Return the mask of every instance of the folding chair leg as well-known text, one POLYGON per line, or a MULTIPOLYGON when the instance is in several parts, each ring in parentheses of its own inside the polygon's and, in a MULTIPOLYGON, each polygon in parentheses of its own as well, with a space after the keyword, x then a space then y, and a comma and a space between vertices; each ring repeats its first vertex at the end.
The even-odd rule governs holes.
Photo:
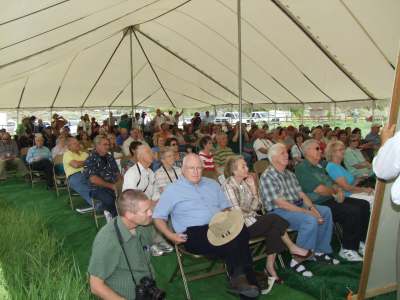
POLYGON ((279 263, 281 267, 281 268, 285 269, 286 268, 283 258, 281 254, 279 254, 277 255, 279 262, 279 263))
POLYGON ((189 290, 186 276, 184 272, 183 264, 181 259, 181 255, 178 247, 175 243, 175 249, 177 256, 178 263, 180 270, 182 278, 182 279, 184 286, 187 300, 191 300, 190 290, 189 292, 189 290))

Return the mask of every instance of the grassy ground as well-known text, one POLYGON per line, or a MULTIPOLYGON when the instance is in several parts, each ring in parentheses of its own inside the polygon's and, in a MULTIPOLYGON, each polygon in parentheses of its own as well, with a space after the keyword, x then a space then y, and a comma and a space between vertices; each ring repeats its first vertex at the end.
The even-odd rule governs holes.
MULTIPOLYGON (((0 246, 0 263, 2 263, 8 290, 12 295, 11 299, 90 299, 85 277, 92 244, 96 231, 91 215, 80 215, 72 211, 67 204, 67 197, 64 192, 58 199, 54 192, 45 190, 43 186, 37 185, 32 189, 24 182, 13 179, 0 185, 0 223, 2 228, 0 235, 1 241, 6 241, 8 247, 0 246), (11 276, 15 270, 20 270, 19 265, 26 266, 26 257, 30 258, 28 266, 34 264, 26 275, 18 273, 24 280, 16 279, 11 276), (69 286, 79 294, 54 294, 50 297, 45 296, 69 286), (34 271, 44 273, 39 279, 33 279, 29 273, 34 271), (21 229, 12 231, 7 235, 3 235, 4 228, 11 228, 21 227, 21 229), (15 290, 31 290, 30 294, 17 294, 15 290), (65 278, 61 280, 59 269, 63 270, 65 278), (13 250, 4 255, 4 248, 13 250), (41 244, 45 245, 46 252, 42 251, 41 244)), ((260 299, 307 300, 322 299, 344 299, 347 293, 347 286, 353 291, 357 290, 361 264, 342 263, 338 266, 326 266, 310 263, 309 266, 316 276, 311 279, 306 279, 286 269, 278 271, 285 280, 284 285, 274 287, 269 295, 260 297, 260 299)), ((175 253, 166 256, 153 259, 159 285, 167 291, 168 299, 184 299, 184 290, 180 278, 175 279, 172 283, 167 283, 176 265, 175 253)), ((193 299, 238 299, 226 293, 226 281, 224 275, 220 275, 210 278, 189 283, 193 299)), ((391 300, 395 298, 394 294, 379 299, 391 300)), ((262 263, 255 267, 262 269, 262 263)), ((68 293, 74 292, 67 289, 68 293)))

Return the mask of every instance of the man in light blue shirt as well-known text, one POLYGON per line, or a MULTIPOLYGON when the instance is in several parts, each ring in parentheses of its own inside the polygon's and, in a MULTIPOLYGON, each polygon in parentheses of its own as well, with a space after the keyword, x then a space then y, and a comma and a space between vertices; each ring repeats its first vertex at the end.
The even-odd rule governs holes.
POLYGON ((45 176, 48 188, 54 187, 53 166, 51 159, 51 152, 47 147, 43 146, 44 142, 44 139, 42 135, 35 135, 35 146, 29 148, 26 158, 27 163, 30 165, 33 170, 42 171, 45 176))
POLYGON ((217 213, 225 209, 229 209, 230 205, 218 183, 212 179, 202 178, 202 163, 198 155, 194 154, 190 154, 184 157, 182 171, 183 177, 168 186, 162 194, 153 214, 154 222, 159 231, 175 244, 179 244, 184 243, 185 249, 192 253, 204 255, 212 255, 224 259, 227 266, 227 270, 230 276, 230 285, 233 292, 249 297, 256 297, 259 293, 258 285, 252 267, 252 260, 249 248, 249 236, 246 226, 244 226, 238 236, 229 242, 220 246, 215 246, 210 243, 207 238, 208 225, 212 217, 217 213), (168 227, 167 221, 170 216, 175 232, 168 227))

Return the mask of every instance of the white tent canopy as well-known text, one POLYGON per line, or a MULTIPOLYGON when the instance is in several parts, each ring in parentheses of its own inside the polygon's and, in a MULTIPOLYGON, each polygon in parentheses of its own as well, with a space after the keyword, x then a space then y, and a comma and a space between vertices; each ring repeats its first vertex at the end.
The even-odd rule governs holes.
MULTIPOLYGON (((186 108, 238 103, 238 57, 236 0, 58 0, 26 1, 18 0, 3 5, 0 17, 0 109, 31 108, 78 108, 131 106, 133 97, 134 106, 186 108)), ((243 103, 288 105, 390 99, 400 35, 400 0, 325 0, 243 0, 242 5, 242 45, 243 103)))

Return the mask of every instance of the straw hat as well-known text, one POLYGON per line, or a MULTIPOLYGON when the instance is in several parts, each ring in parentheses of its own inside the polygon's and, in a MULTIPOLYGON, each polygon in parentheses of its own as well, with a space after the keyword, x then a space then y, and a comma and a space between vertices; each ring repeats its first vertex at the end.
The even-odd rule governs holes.
POLYGON ((238 210, 232 209, 234 210, 222 211, 214 215, 209 224, 208 232, 207 233, 207 237, 210 243, 215 246, 220 246, 225 244, 233 240, 240 233, 242 229, 244 224, 244 220, 241 212, 238 210))

